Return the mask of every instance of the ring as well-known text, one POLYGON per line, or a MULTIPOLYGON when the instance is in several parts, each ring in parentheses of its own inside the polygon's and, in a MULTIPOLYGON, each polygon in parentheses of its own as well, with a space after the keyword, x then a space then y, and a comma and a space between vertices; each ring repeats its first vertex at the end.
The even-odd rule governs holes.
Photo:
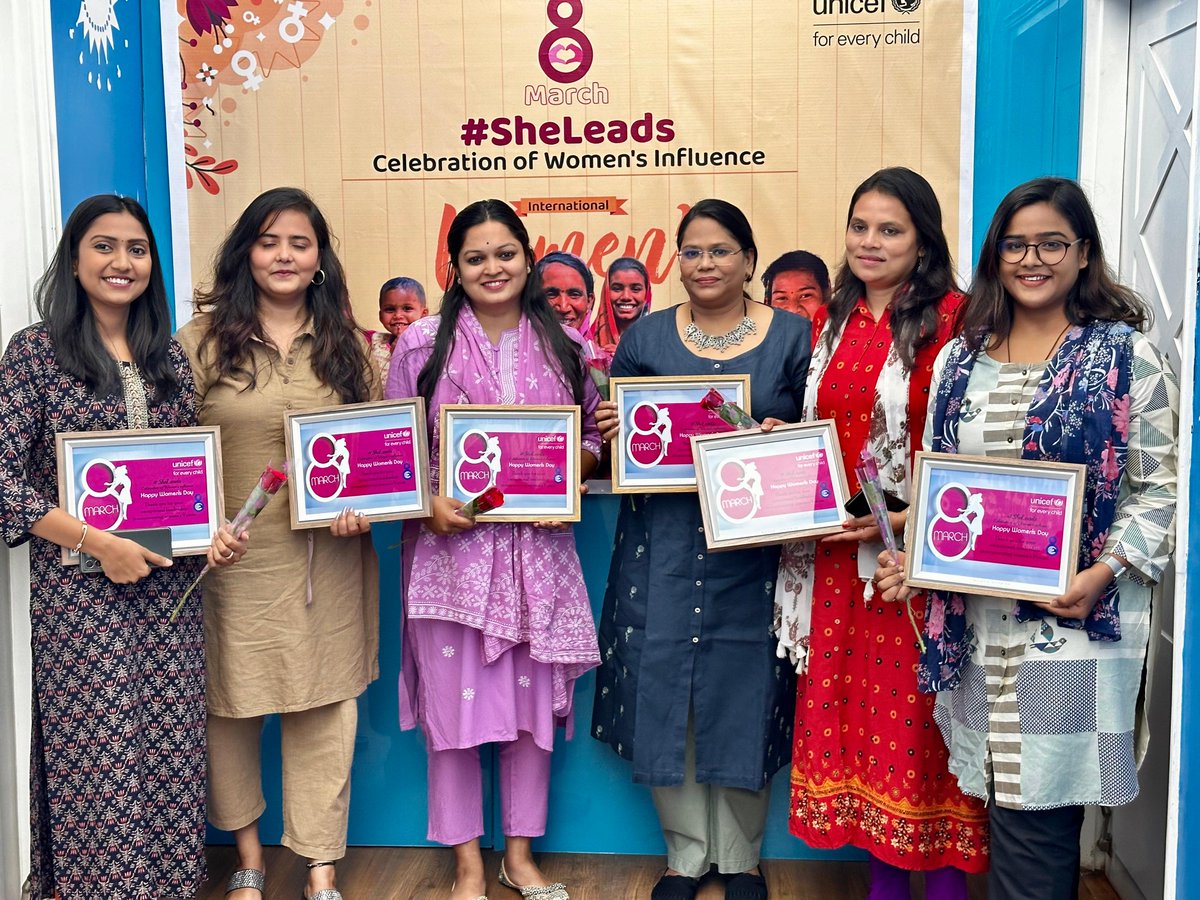
POLYGON ((223 556, 227 560, 232 560, 236 554, 232 550, 223 556))

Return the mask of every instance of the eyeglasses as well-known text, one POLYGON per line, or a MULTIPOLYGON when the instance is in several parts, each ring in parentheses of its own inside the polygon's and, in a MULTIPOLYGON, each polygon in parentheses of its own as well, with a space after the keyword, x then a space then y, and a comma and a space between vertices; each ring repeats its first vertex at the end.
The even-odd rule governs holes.
POLYGON ((1064 259, 1069 248, 1084 240, 1082 237, 1070 242, 1058 240, 1047 240, 1035 243, 1028 243, 1015 239, 1004 239, 998 242, 997 249, 1002 260, 1011 264, 1016 264, 1024 261, 1029 249, 1033 249, 1036 259, 1046 265, 1055 265, 1064 259))
POLYGON ((680 250, 678 255, 680 260, 688 264, 697 264, 706 254, 714 264, 719 266, 730 260, 734 255, 743 252, 742 248, 717 247, 706 250, 691 247, 680 250))

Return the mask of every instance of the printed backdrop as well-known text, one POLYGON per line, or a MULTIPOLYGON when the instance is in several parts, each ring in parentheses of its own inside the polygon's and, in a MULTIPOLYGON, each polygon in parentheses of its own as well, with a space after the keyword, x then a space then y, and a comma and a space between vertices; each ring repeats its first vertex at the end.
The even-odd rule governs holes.
POLYGON ((942 200, 951 247, 967 247, 973 110, 974 0, 626 0, 162 0, 178 22, 189 240, 177 240, 197 284, 208 280, 214 247, 245 205, 264 188, 290 184, 308 188, 332 222, 360 321, 376 321, 378 285, 397 274, 415 276, 437 297, 445 277, 444 235, 451 218, 467 203, 487 196, 508 200, 524 215, 538 254, 560 248, 581 255, 598 274, 617 256, 634 255, 646 262, 660 298, 682 300, 672 236, 682 211, 702 197, 719 196, 740 205, 752 221, 760 251, 759 270, 787 249, 810 249, 834 266, 840 257, 848 197, 858 182, 882 165, 906 164, 927 176, 942 200))

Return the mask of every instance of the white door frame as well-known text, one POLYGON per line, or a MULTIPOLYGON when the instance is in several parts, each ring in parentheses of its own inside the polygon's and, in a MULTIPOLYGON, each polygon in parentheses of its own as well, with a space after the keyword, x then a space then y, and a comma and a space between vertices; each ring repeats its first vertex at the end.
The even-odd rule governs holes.
MULTIPOLYGON (((6 344, 13 333, 34 321, 33 285, 43 272, 56 245, 61 226, 49 3, 41 2, 0 3, 0 57, 5 58, 9 86, 6 108, 12 118, 0 132, 0 168, 9 173, 5 180, 6 214, 0 218, 0 245, 6 248, 7 285, 0 293, 0 343, 6 344)), ((0 897, 19 898, 30 860, 29 757, 31 726, 31 666, 29 600, 29 564, 27 548, 0 553, 0 897)))
MULTIPOLYGON (((1084 50, 1080 144, 1080 179, 1093 201, 1109 260, 1121 259, 1122 186, 1125 168, 1125 141, 1114 140, 1113 122, 1121 123, 1119 132, 1125 134, 1130 10, 1131 0, 1087 0, 1085 7, 1084 50)), ((1167 839, 1164 880, 1164 897, 1177 897, 1179 822, 1179 778, 1183 750, 1181 733, 1183 653, 1188 639, 1186 589, 1188 583, 1185 553, 1177 552, 1175 558, 1177 597, 1174 606, 1173 673, 1171 695, 1170 766, 1167 817, 1167 839)), ((1194 380, 1189 376, 1195 365, 1195 340, 1185 339, 1182 343, 1178 497, 1189 496, 1194 398, 1194 380)), ((1200 234, 1197 212, 1197 148, 1194 144, 1189 169, 1192 190, 1188 208, 1187 234, 1200 234)), ((1186 547, 1190 524, 1187 502, 1178 504, 1177 547, 1186 547)), ((1196 303, 1186 306, 1183 335, 1196 335, 1196 303)), ((1195 286, 1197 259, 1193 252, 1184 263, 1188 266, 1187 284, 1195 286)), ((1200 97, 1200 75, 1198 71, 1193 97, 1200 97)))

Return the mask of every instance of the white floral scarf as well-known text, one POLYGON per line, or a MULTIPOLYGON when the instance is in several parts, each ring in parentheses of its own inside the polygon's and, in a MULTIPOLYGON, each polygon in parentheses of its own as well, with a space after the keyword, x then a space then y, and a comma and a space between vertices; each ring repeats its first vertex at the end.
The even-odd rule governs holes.
MULTIPOLYGON (((880 371, 873 398, 867 448, 876 459, 883 488, 903 500, 908 500, 910 489, 910 461, 909 384, 911 369, 902 362, 893 343, 880 371)), ((779 640, 777 651, 780 658, 788 656, 799 672, 806 671, 813 597, 813 576, 816 546, 815 540, 783 544, 775 594, 774 631, 779 640)), ((835 350, 843 336, 839 331, 830 347, 822 336, 816 342, 809 371, 802 421, 815 421, 818 389, 835 350)), ((874 594, 872 578, 882 543, 860 545, 858 556, 859 575, 865 582, 864 601, 869 602, 874 594)), ((850 476, 861 448, 842 448, 850 476)))

